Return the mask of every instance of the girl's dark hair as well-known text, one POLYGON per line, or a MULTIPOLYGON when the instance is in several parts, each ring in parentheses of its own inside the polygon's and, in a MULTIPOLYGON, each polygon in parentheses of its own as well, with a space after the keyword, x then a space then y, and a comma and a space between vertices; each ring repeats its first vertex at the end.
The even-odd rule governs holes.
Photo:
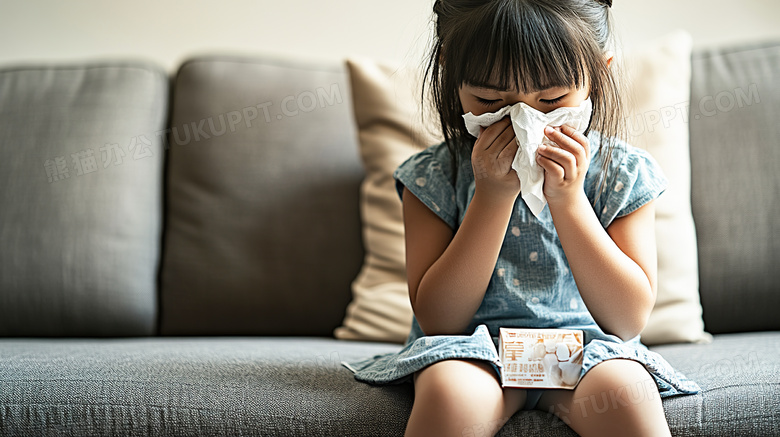
POLYGON ((552 87, 582 87, 589 82, 593 113, 585 135, 592 129, 601 133, 602 168, 607 169, 616 137, 625 139, 625 125, 619 85, 608 66, 604 54, 614 45, 610 8, 611 1, 581 0, 436 0, 433 7, 435 34, 427 63, 422 91, 423 103, 427 100, 425 84, 429 84, 431 101, 439 115, 443 137, 453 157, 453 165, 458 166, 456 148, 472 149, 475 139, 468 134, 462 117, 463 111, 458 92, 463 84, 496 86, 528 93, 552 87))

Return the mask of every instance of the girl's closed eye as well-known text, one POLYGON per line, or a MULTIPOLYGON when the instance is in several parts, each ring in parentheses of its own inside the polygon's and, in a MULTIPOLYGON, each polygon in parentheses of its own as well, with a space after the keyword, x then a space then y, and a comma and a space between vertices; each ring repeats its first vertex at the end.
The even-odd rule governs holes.
POLYGON ((540 102, 551 105, 553 105, 561 101, 566 95, 562 95, 562 96, 552 99, 540 99, 540 102))
MULTIPOLYGON (((475 96, 478 103, 484 106, 489 107, 498 103, 502 101, 502 99, 486 99, 481 97, 475 96)), ((540 102, 547 105, 554 105, 560 102, 568 94, 565 94, 558 97, 551 99, 539 99, 540 102)))
POLYGON ((495 104, 501 101, 501 99, 485 99, 480 97, 476 97, 477 101, 482 105, 486 106, 490 106, 495 104))

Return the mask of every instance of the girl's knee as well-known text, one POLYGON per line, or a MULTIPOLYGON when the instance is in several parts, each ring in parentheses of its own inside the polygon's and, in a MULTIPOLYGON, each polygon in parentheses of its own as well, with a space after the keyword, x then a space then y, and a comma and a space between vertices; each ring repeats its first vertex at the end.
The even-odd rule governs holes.
POLYGON ((576 390, 580 393, 574 397, 584 403, 589 403, 592 409, 596 410, 628 408, 650 401, 659 400, 660 398, 655 381, 643 365, 635 361, 627 359, 612 359, 600 363, 595 366, 584 376, 576 390))
POLYGON ((492 395, 497 398, 501 395, 501 389, 494 372, 487 363, 469 360, 456 360, 452 359, 435 363, 417 372, 414 378, 415 392, 428 391, 444 396, 448 394, 467 396, 479 395, 480 397, 492 395))
POLYGON ((418 372, 414 377, 415 393, 415 403, 409 425, 416 430, 421 427, 433 426, 443 435, 448 433, 442 430, 448 430, 459 435, 494 435, 503 425, 525 402, 524 390, 503 389, 494 370, 487 362, 472 360, 447 360, 433 364, 418 372), (421 424, 422 416, 427 424, 421 424))
POLYGON ((596 365, 583 377, 583 381, 587 380, 598 385, 608 387, 621 387, 636 384, 644 384, 651 383, 655 387, 654 380, 643 364, 633 360, 627 359, 611 359, 600 363, 596 365))
POLYGON ((635 361, 624 359, 614 359, 600 363, 589 370, 583 377, 573 392, 559 391, 551 392, 539 402, 570 426, 580 435, 586 436, 603 435, 624 435, 630 429, 632 435, 670 435, 655 381, 643 365, 635 361))
POLYGON ((525 403, 525 390, 502 389, 496 373, 489 363, 483 361, 469 360, 446 360, 432 364, 419 372, 414 376, 416 396, 420 395, 429 398, 437 398, 437 401, 446 405, 450 403, 473 409, 482 407, 505 412, 510 415, 525 403))

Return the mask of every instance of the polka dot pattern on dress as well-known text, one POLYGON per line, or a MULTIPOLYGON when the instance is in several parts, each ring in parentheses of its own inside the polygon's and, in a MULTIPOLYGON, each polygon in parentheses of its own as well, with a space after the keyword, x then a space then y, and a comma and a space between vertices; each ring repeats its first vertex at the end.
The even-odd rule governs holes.
MULTIPOLYGON (((602 340, 604 349, 600 352, 595 347, 589 363, 612 358, 631 358, 643 363, 656 379, 660 393, 671 396, 680 392, 668 388, 685 388, 686 380, 663 368, 666 364, 658 358, 644 353, 644 347, 614 340, 614 336, 606 335, 587 313, 587 306, 579 292, 556 232, 549 209, 535 218, 523 203, 516 200, 510 221, 505 222, 504 235, 498 235, 502 245, 482 302, 474 317, 476 329, 473 335, 451 336, 425 336, 418 324, 414 324, 409 338, 418 340, 396 356, 359 361, 355 377, 361 381, 384 384, 412 374, 427 365, 446 359, 494 359, 496 350, 490 332, 495 332, 502 326, 521 326, 531 328, 578 326, 590 330, 592 340, 602 340)), ((444 142, 411 158, 394 172, 396 179, 416 193, 433 212, 438 206, 442 211, 437 213, 455 229, 461 224, 474 193, 475 177, 468 148, 457 148, 458 168, 450 167, 454 157, 444 142), (455 174, 447 172, 452 168, 455 174)), ((620 214, 640 205, 639 201, 656 197, 666 185, 659 166, 637 150, 622 147, 621 141, 617 150, 606 173, 611 176, 604 182, 598 170, 586 176, 582 186, 599 220, 605 227, 620 214), (602 182, 608 183, 602 193, 602 182), (600 213, 606 205, 605 215, 600 213)), ((593 136, 591 145, 600 145, 599 136, 593 136)), ((598 149, 593 148, 594 161, 599 162, 598 149)))

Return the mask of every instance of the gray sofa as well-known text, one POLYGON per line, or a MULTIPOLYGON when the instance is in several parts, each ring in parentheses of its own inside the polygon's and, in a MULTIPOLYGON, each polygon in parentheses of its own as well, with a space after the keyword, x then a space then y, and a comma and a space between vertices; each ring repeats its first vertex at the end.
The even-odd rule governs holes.
MULTIPOLYGON (((401 436, 414 396, 410 385, 375 387, 356 382, 340 362, 398 349, 397 344, 335 340, 332 336, 350 299, 350 285, 363 263, 358 189, 362 178, 347 72, 341 63, 315 64, 301 60, 204 55, 184 62, 173 78, 149 60, 109 61, 5 66, 0 69, 0 393, 0 436, 158 435, 401 436)), ((692 202, 698 240, 701 294, 706 330, 715 335, 712 344, 677 344, 651 347, 704 389, 699 395, 667 398, 663 403, 674 436, 780 435, 780 201, 780 42, 702 49, 694 53, 689 121, 692 169, 692 202), (735 90, 752 86, 757 92, 729 106, 735 90)), ((499 435, 562 436, 575 434, 551 415, 537 411, 514 415, 499 435)))

